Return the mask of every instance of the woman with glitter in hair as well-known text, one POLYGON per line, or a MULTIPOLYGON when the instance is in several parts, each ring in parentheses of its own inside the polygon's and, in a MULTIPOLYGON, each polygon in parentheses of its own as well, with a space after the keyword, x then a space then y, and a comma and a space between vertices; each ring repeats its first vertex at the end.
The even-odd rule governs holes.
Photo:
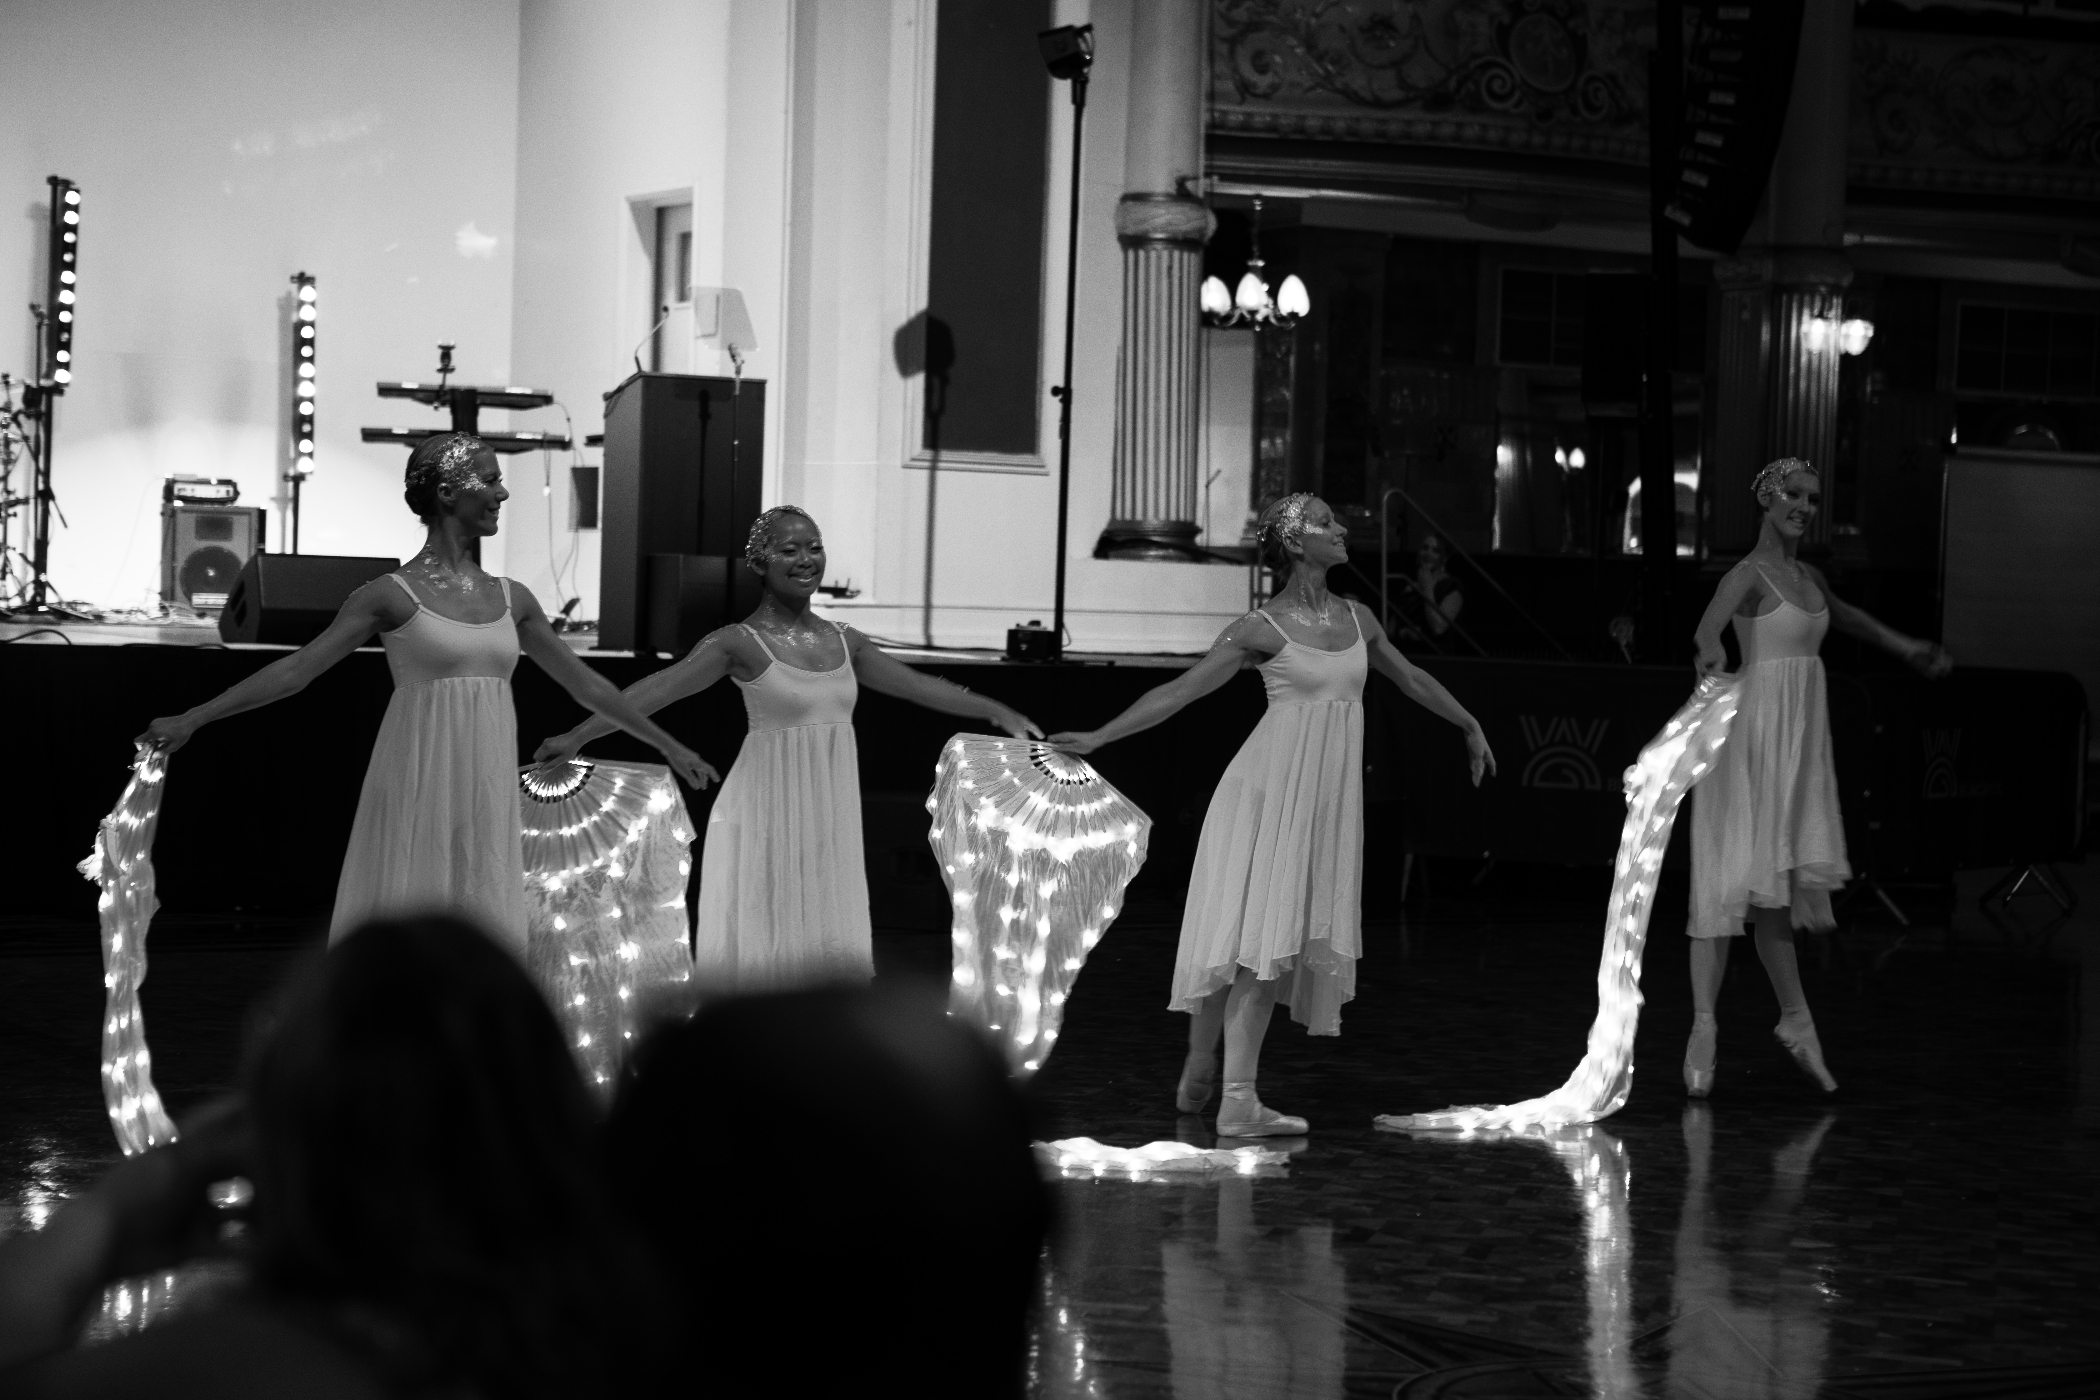
MULTIPOLYGON (((1041 736, 1030 720, 998 701, 912 669, 881 651, 854 628, 814 616, 810 603, 823 577, 826 557, 819 526, 800 506, 782 505, 761 513, 749 534, 744 562, 762 580, 762 600, 745 622, 711 632, 681 660, 631 686, 625 697, 645 715, 730 677, 743 692, 750 728, 706 823, 695 937, 696 970, 703 989, 719 992, 749 992, 873 977, 872 936, 863 852, 857 749, 851 720, 859 684, 937 711, 984 721, 1017 738, 1041 736)), ((552 768, 613 727, 594 718, 542 745, 536 759, 552 768)))
POLYGON ((1409 697, 1463 730, 1474 784, 1496 766, 1480 725, 1439 682, 1409 663, 1391 644, 1370 609, 1329 594, 1327 572, 1347 559, 1347 528, 1324 502, 1303 492, 1276 501, 1260 517, 1258 537, 1264 563, 1287 578, 1265 606, 1232 623, 1195 667, 1143 696, 1119 717, 1094 731, 1053 735, 1052 743, 1081 754, 1157 725, 1250 665, 1261 670, 1269 699, 1268 711, 1220 780, 1202 830, 1187 897, 1169 1008, 1191 1014, 1189 1048, 1176 1096, 1179 1111, 1198 1114, 1211 1098, 1223 1039, 1223 1090, 1216 1132, 1237 1138, 1307 1133, 1308 1121, 1264 1107, 1255 1092, 1259 1052, 1277 999, 1314 1035, 1338 1035, 1341 1005, 1354 996, 1355 962, 1360 955, 1362 693, 1368 671, 1377 670, 1409 697))
POLYGON ((657 748, 686 782, 704 787, 714 772, 633 706, 555 635, 538 601, 526 588, 485 573, 471 554, 473 542, 497 533, 502 502, 508 499, 498 459, 477 437, 455 432, 436 435, 415 448, 406 467, 404 499, 426 526, 426 544, 407 565, 356 590, 321 636, 185 714, 155 720, 138 740, 173 752, 205 724, 293 695, 379 633, 396 683, 364 780, 331 920, 331 942, 371 919, 449 912, 466 917, 521 957, 527 940, 515 712, 508 680, 522 650, 578 701, 657 748))
POLYGON ((1691 977, 1695 1015, 1682 1069, 1688 1094, 1701 1099, 1710 1095, 1716 1066, 1716 1004, 1732 939, 1752 923, 1756 946, 1781 1007, 1774 1036, 1825 1093, 1835 1090, 1803 991, 1794 930, 1834 928, 1830 896, 1849 876, 1833 761, 1820 644, 1831 625, 1889 650, 1929 677, 1945 676, 1953 659, 1934 643, 1904 636, 1835 596, 1818 569, 1797 559, 1798 546, 1821 504, 1820 477, 1808 461, 1785 457, 1762 468, 1751 485, 1763 513, 1758 543, 1721 581, 1695 632, 1700 677, 1725 671, 1722 629, 1732 618, 1742 652, 1740 707, 1713 769, 1692 791, 1691 977))

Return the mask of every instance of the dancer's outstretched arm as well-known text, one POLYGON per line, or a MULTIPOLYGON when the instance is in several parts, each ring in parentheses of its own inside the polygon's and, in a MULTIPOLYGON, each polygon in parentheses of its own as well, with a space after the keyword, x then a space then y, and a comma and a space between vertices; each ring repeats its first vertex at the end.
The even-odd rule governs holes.
MULTIPOLYGON (((731 674, 732 663, 739 659, 739 648, 748 649, 751 655, 744 659, 751 673, 763 669, 766 662, 758 659, 758 649, 743 629, 731 625, 705 635, 682 659, 640 680, 623 692, 626 702, 643 715, 652 714, 663 707, 709 687, 731 674)), ((595 713, 569 731, 546 740, 535 753, 535 761, 547 767, 567 762, 586 744, 616 731, 621 725, 595 713)))
POLYGON ((1042 732, 1031 720, 1005 704, 938 677, 925 674, 887 654, 850 626, 843 632, 858 680, 869 688, 940 712, 983 720, 1015 738, 1042 738, 1042 732))
POLYGON ((1700 678, 1725 673, 1727 661, 1721 638, 1723 630, 1753 592, 1762 592, 1765 586, 1754 564, 1746 559, 1739 562, 1724 575, 1695 630, 1695 671, 1700 678))
POLYGON ((1833 625, 1839 630, 1867 641, 1893 654, 1927 677, 1938 679, 1948 674, 1955 665, 1951 654, 1937 644, 1903 634, 1874 618, 1863 609, 1844 601, 1835 594, 1820 570, 1805 563, 1802 567, 1814 578, 1826 601, 1833 625))
POLYGON ((298 650, 270 664, 206 702, 180 715, 157 718, 136 740, 171 753, 184 745, 203 724, 267 705, 297 693, 377 633, 405 624, 416 610, 397 584, 381 577, 353 592, 324 633, 298 650))
POLYGON ((539 603, 530 590, 513 583, 512 594, 521 648, 580 703, 597 712, 600 716, 655 747, 685 783, 699 790, 720 779, 718 771, 648 718, 646 713, 609 681, 583 663, 580 657, 555 635, 539 603))
POLYGON ((1196 666, 1142 696, 1115 719, 1093 731, 1068 731, 1050 735, 1050 742, 1069 753, 1084 754, 1162 723, 1187 705, 1223 686, 1240 668, 1266 660, 1278 650, 1278 634, 1272 624, 1251 614, 1230 624, 1196 666))
POLYGON ((1363 604, 1351 602, 1367 644, 1371 667, 1396 685, 1406 696, 1463 730, 1468 751, 1471 779, 1476 788, 1485 776, 1496 772, 1496 762, 1480 724, 1439 681, 1414 665, 1393 647, 1377 618, 1363 604))

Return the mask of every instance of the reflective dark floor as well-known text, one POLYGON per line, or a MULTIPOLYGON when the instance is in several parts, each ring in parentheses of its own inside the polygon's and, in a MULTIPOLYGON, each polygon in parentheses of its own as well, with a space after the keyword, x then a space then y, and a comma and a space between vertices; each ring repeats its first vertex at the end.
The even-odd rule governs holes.
MULTIPOLYGON (((2094 1026, 2100 894, 2092 872, 2067 871, 2088 892, 2087 913, 2045 931, 2047 902, 2024 900, 1999 924, 1974 913, 1974 881, 1951 930, 1861 922, 1805 957, 1812 1000, 1841 1093, 1824 1100, 1769 1040, 1775 1007, 1757 960, 1742 948, 1723 995, 1720 1083, 1710 1104, 1687 1105, 1675 1075, 1689 1016, 1682 933, 1659 929, 1647 961, 1636 1089, 1626 1110, 1603 1124, 1536 1139, 1455 1141, 1378 1131, 1373 1115, 1520 1098, 1557 1086, 1579 1058, 1591 1013, 1601 902, 1561 885, 1543 894, 1515 871, 1370 932, 1359 992, 1338 1039, 1311 1040, 1279 1017, 1263 1066, 1264 1099, 1313 1120, 1313 1133, 1271 1174, 1199 1181, 1060 1181, 1061 1226, 1046 1275, 1031 1386, 1039 1397, 1648 1396, 2088 1396, 2100 1393, 2100 1235, 2095 1219, 2100 1033, 2094 1026)), ((0 1231, 33 1224, 115 1156, 94 1080, 100 975, 89 931, 17 925, 0 929, 0 1231)), ((1164 1137, 1217 1146, 1205 1122, 1172 1111, 1185 1021, 1161 1009, 1173 954, 1175 911, 1134 907, 1094 954, 1072 998, 1060 1048, 1035 1083, 1045 1137, 1085 1135, 1126 1146, 1164 1137)), ((159 1087, 179 1112, 230 1079, 246 1009, 313 937, 298 927, 157 926, 146 1003, 159 1087)), ((885 977, 939 975, 946 940, 897 934, 877 939, 885 977)))

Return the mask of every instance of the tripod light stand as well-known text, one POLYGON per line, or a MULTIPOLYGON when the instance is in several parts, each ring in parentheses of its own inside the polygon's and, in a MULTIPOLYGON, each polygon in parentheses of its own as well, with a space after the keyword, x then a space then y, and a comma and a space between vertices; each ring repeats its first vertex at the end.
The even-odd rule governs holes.
POLYGON ((1092 25, 1060 27, 1038 34, 1041 54, 1053 79, 1071 81, 1073 116, 1064 348, 1061 383, 1051 391, 1059 400, 1059 459, 1052 658, 1061 658, 1064 644, 1073 385, 1072 380, 1081 186, 1082 136, 1087 89, 1094 50, 1092 25))

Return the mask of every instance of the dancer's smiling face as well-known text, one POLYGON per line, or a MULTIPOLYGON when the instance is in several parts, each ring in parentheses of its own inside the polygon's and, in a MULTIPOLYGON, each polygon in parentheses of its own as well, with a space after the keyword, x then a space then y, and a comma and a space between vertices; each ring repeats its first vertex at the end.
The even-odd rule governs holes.
POLYGON ((1819 474, 1805 469, 1790 473, 1778 490, 1764 499, 1765 519, 1784 540, 1799 540, 1821 509, 1821 486, 1819 474))
POLYGON ((1338 518, 1329 505, 1317 498, 1306 504, 1302 518, 1302 530, 1297 539, 1298 549, 1292 552, 1300 555, 1306 563, 1323 569, 1346 562, 1348 531, 1346 522, 1338 518))
POLYGON ((455 486, 449 483, 441 484, 437 492, 440 512, 459 520, 473 535, 492 536, 499 532, 501 505, 511 496, 503 482, 501 466, 495 452, 484 449, 471 460, 472 482, 455 486))
POLYGON ((824 577, 826 557, 821 533, 814 522, 800 515, 784 513, 770 525, 768 546, 764 559, 763 578, 766 589, 786 599, 805 600, 813 596, 824 577))

